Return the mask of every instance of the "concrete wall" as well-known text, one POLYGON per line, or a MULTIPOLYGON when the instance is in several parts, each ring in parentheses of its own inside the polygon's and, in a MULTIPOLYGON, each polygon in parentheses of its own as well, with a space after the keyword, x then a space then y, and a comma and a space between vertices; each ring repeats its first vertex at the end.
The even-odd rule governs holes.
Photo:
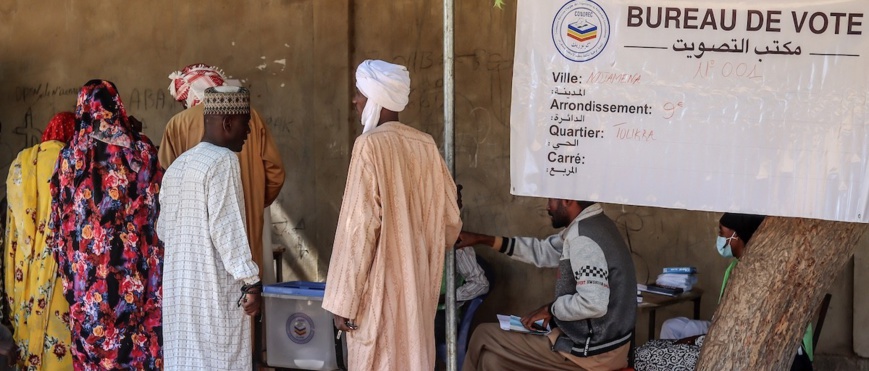
POLYGON ((288 247, 288 265, 300 279, 323 280, 337 217, 351 142, 349 91, 351 84, 349 36, 349 2, 264 0, 255 2, 211 1, 208 7, 199 2, 143 1, 116 3, 64 1, 3 1, 0 5, 0 82, 0 122, 3 128, 0 140, 0 173, 5 175, 9 164, 20 149, 35 143, 51 116, 58 111, 74 109, 78 88, 89 79, 102 78, 116 82, 128 112, 144 121, 145 133, 158 145, 167 120, 183 108, 168 95, 169 74, 189 64, 203 62, 221 67, 229 75, 240 80, 253 91, 253 106, 261 112, 282 152, 283 161, 289 170, 284 188, 274 208, 275 242, 288 247))
MULTIPOLYGON (((362 129, 350 108, 354 67, 365 58, 379 58, 407 65, 413 82, 410 102, 401 120, 442 140, 442 3, 416 0, 370 1, 263 0, 254 2, 218 0, 203 4, 171 1, 97 2, 33 0, 8 0, 0 3, 0 122, 0 173, 5 173, 16 152, 33 142, 54 112, 73 108, 78 87, 90 78, 106 78, 118 84, 129 112, 145 122, 145 132, 158 143, 167 120, 182 109, 168 95, 169 73, 193 62, 216 64, 251 88, 255 107, 266 117, 287 166, 287 183, 271 211, 274 243, 288 248, 283 261, 285 280, 325 280, 352 141, 362 129)), ((456 1, 456 145, 457 181, 465 186, 463 216, 467 229, 492 234, 545 236, 555 232, 549 225, 544 200, 512 196, 509 191, 509 114, 516 11, 512 1, 502 10, 492 8, 490 1, 456 1)), ((714 311, 726 261, 713 248, 718 214, 667 209, 606 205, 606 211, 630 241, 639 280, 652 280, 664 265, 695 265, 701 270, 699 287, 705 290, 701 316, 708 319, 714 311)), ((867 340, 860 330, 867 326, 867 300, 859 294, 869 289, 866 272, 869 240, 862 240, 856 270, 852 263, 842 272, 830 272, 838 277, 818 352, 849 355, 861 343, 865 357, 867 340)), ((523 314, 551 300, 555 270, 539 270, 510 260, 479 247, 478 253, 493 264, 497 277, 491 295, 482 308, 477 320, 492 321, 495 313, 523 314)), ((660 311, 658 324, 667 317, 692 313, 689 304, 660 311)), ((637 326, 640 341, 646 338, 646 317, 639 318, 637 326)))

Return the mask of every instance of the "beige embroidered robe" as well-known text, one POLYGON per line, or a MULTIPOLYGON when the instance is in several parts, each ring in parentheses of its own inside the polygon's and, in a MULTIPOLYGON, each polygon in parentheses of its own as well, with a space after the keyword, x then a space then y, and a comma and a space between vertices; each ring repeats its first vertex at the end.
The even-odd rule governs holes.
POLYGON ((456 187, 435 143, 429 135, 397 122, 387 122, 361 136, 355 141, 327 279, 323 307, 330 312, 352 319, 358 324, 358 330, 347 334, 349 370, 433 370, 435 363, 434 322, 446 249, 454 244, 462 227, 456 200, 456 187))

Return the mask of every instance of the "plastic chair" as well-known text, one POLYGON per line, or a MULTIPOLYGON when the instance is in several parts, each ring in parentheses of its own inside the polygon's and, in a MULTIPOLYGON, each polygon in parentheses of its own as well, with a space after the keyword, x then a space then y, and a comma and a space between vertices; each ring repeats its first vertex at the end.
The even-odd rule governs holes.
MULTIPOLYGON (((472 324, 475 313, 488 295, 488 292, 466 302, 464 313, 457 328, 457 370, 461 370, 462 365, 465 357, 472 324)), ((494 284, 494 274, 487 262, 478 255, 476 255, 477 263, 481 266, 488 281, 490 292, 494 284)), ((437 358, 446 364, 447 351, 447 347, 445 343, 438 343, 436 347, 437 358)))

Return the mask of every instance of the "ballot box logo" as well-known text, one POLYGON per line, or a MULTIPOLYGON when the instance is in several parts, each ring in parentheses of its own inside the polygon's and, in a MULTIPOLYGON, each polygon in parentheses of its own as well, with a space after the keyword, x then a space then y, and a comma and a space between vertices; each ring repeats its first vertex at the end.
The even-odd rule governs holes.
POLYGON ((568 25, 567 36, 581 43, 583 43, 591 41, 597 37, 597 26, 586 21, 579 22, 575 22, 568 25))
POLYGON ((286 320, 286 332, 290 340, 297 344, 305 344, 311 341, 314 335, 314 323, 310 317, 303 313, 294 313, 286 320))
POLYGON ((563 57, 573 62, 587 62, 598 56, 605 48, 608 43, 610 35, 610 21, 604 9, 594 1, 588 0, 571 0, 564 4, 555 15, 552 25, 552 39, 556 48, 563 57))

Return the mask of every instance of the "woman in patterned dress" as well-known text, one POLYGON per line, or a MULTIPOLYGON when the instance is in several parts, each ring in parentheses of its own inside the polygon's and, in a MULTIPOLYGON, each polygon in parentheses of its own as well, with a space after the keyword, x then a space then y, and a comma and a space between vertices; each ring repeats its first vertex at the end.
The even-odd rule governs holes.
POLYGON ((9 319, 14 332, 13 338, 17 348, 17 369, 30 371, 41 370, 68 370, 73 367, 69 353, 70 331, 68 327, 69 305, 63 295, 57 272, 57 264, 52 252, 52 245, 48 243, 51 235, 46 228, 51 212, 52 199, 49 187, 49 180, 53 176, 60 151, 72 137, 75 125, 75 115, 70 112, 62 112, 53 117, 43 134, 41 143, 21 151, 11 165, 7 181, 7 191, 9 202, 9 221, 4 247, 4 285, 9 312, 9 319))
POLYGON ((84 85, 79 94, 76 110, 76 133, 70 143, 60 154, 57 171, 51 182, 51 189, 54 200, 51 228, 54 234, 55 252, 66 298, 70 305, 73 366, 77 370, 130 369, 149 370, 162 368, 161 332, 161 276, 163 247, 156 234, 155 225, 159 212, 157 196, 162 175, 155 148, 148 138, 134 130, 114 84, 104 80, 91 80, 84 85))

